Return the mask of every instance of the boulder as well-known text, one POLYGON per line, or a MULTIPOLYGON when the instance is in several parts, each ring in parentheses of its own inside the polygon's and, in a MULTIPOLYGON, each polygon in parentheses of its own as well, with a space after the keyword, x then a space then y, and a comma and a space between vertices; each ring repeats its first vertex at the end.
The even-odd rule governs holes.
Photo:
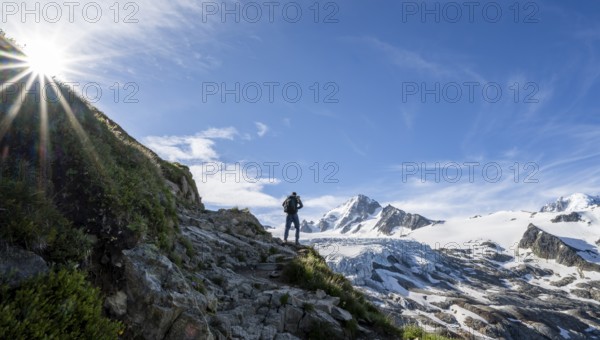
POLYGON ((128 300, 127 313, 131 322, 138 327, 140 332, 145 338, 160 339, 164 338, 177 319, 185 313, 189 315, 201 315, 206 311, 208 303, 206 297, 191 287, 185 279, 180 269, 176 266, 153 245, 143 244, 133 249, 123 251, 124 258, 127 300, 128 300))
POLYGON ((550 221, 554 223, 563 222, 577 222, 582 220, 580 215, 576 212, 570 212, 572 213, 558 215, 550 221))
POLYGON ((572 247, 563 242, 560 238, 545 232, 534 225, 530 224, 519 243, 519 248, 531 248, 534 254, 540 258, 551 259, 555 259, 560 264, 577 267, 583 270, 597 271, 600 272, 600 265, 595 263, 591 263, 582 258, 578 253, 579 250, 572 247))
POLYGON ((126 314, 127 310, 127 295, 122 291, 118 291, 113 295, 106 298, 105 305, 114 316, 120 317, 126 314))
POLYGON ((19 285, 23 281, 48 272, 48 266, 44 260, 39 256, 32 252, 21 248, 8 245, 0 242, 0 284, 6 284, 10 287, 14 287, 19 285))

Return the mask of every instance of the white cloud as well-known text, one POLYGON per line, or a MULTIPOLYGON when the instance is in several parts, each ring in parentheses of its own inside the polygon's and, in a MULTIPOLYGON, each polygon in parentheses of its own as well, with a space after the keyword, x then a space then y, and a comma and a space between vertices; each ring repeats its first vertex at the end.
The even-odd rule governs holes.
POLYGON ((211 128, 192 136, 149 136, 142 139, 143 143, 148 147, 153 150, 160 156, 170 161, 178 161, 182 162, 191 161, 210 162, 218 160, 219 156, 214 147, 215 143, 212 139, 225 139, 232 140, 237 134, 237 130, 231 126, 226 128, 211 128))
POLYGON ((258 130, 257 133, 258 136, 261 137, 265 136, 269 129, 269 128, 266 124, 259 122, 255 122, 255 124, 258 130))
POLYGON ((328 195, 313 197, 311 198, 303 199, 303 203, 307 206, 313 207, 317 207, 324 210, 324 211, 333 209, 349 199, 349 197, 344 197, 328 195))
POLYGON ((216 149, 216 140, 233 140, 237 137, 243 138, 234 127, 225 128, 211 128, 190 136, 151 136, 143 138, 143 143, 162 157, 170 161, 178 161, 189 165, 204 203, 208 206, 229 208, 235 206, 242 208, 268 208, 273 209, 281 204, 278 199, 263 192, 266 185, 276 185, 280 182, 273 178, 256 178, 256 174, 251 171, 255 168, 244 168, 242 162, 234 163, 224 163, 220 161, 220 157, 216 149))
POLYGON ((224 128, 210 128, 206 130, 199 133, 198 136, 206 138, 217 139, 215 138, 233 140, 236 135, 238 134, 237 130, 233 127, 228 127, 224 128))
MULTIPOLYGON (((198 190, 205 204, 221 207, 228 207, 237 206, 241 208, 274 208, 280 205, 279 199, 276 198, 262 192, 265 186, 270 185, 275 185, 279 182, 260 179, 256 181, 244 178, 243 174, 238 171, 237 176, 227 171, 223 172, 221 167, 210 167, 206 165, 196 165, 189 167, 197 184, 198 190)), ((235 169, 234 165, 220 164, 227 169, 235 169)))
POLYGON ((218 153, 213 149, 214 141, 205 138, 190 136, 179 137, 175 136, 165 136, 163 137, 151 136, 143 139, 143 143, 148 147, 154 151, 161 157, 171 161, 188 161, 192 160, 207 161, 212 161, 218 159, 218 153))
MULTIPOLYGON (((477 214, 484 214, 501 210, 538 210, 546 201, 554 199, 554 195, 549 195, 549 188, 555 188, 566 181, 556 174, 546 173, 539 169, 531 167, 526 167, 526 162, 518 163, 518 168, 513 160, 491 160, 479 162, 471 176, 468 166, 461 167, 463 176, 455 184, 448 181, 445 176, 454 180, 456 173, 444 174, 444 165, 449 163, 444 161, 428 162, 427 166, 429 170, 437 169, 432 164, 440 163, 438 179, 432 172, 427 174, 425 183, 421 183, 421 175, 420 171, 416 174, 403 177, 395 183, 381 183, 378 190, 392 205, 412 213, 417 213, 433 219, 444 219, 456 217, 465 217, 477 214), (490 167, 486 177, 483 170, 486 165, 498 164, 502 170, 502 174, 497 182, 493 183, 497 174, 494 167, 490 167)), ((571 186, 566 195, 573 191, 587 191, 598 186, 589 182, 571 186), (576 189, 583 187, 588 189, 576 189)), ((390 169, 401 172, 401 167, 390 167, 390 169)), ((462 160, 458 164, 465 165, 462 160)))

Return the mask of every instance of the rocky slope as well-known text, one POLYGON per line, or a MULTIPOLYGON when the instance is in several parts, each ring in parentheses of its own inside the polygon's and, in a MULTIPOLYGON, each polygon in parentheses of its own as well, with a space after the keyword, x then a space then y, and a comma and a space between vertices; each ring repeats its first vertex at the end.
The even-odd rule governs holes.
MULTIPOLYGON (((344 324, 354 317, 339 306, 339 298, 327 295, 324 291, 309 291, 293 287, 281 278, 281 268, 296 255, 297 249, 282 245, 280 240, 273 239, 250 213, 236 210, 221 210, 217 212, 196 213, 188 211, 180 211, 181 242, 177 242, 174 253, 170 258, 161 253, 154 245, 140 244, 133 248, 123 251, 122 260, 125 270, 126 285, 107 299, 107 305, 113 315, 123 317, 143 338, 152 339, 288 339, 305 338, 325 330, 336 338, 349 338, 353 336, 344 324)), ((361 326, 357 338, 363 338, 378 335, 361 326)))

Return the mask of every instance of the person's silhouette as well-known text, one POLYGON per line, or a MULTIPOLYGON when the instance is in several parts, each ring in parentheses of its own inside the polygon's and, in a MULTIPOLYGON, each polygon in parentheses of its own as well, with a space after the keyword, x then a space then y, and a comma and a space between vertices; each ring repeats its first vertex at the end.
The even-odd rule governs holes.
POLYGON ((299 242, 300 224, 298 214, 299 209, 303 208, 303 204, 299 196, 294 191, 291 195, 286 198, 282 205, 284 207, 284 211, 287 213, 285 229, 284 238, 284 242, 288 243, 287 242, 290 227, 291 228, 292 222, 296 230, 295 239, 295 244, 298 246, 299 242))

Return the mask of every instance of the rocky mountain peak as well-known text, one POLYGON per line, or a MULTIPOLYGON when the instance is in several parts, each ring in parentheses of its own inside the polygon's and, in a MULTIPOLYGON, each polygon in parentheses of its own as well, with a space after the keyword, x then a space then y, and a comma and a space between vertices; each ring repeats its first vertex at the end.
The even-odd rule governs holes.
POLYGON ((571 212, 585 210, 595 206, 600 206, 600 196, 594 196, 582 193, 576 193, 565 197, 561 196, 554 202, 549 203, 544 206, 539 210, 542 212, 571 212))
POLYGON ((353 197, 343 204, 343 205, 349 213, 357 213, 362 215, 369 214, 373 214, 379 208, 381 208, 381 206, 376 200, 372 199, 364 195, 360 194, 353 197))
POLYGON ((383 207, 375 200, 361 194, 351 198, 341 205, 324 214, 322 218, 317 222, 309 222, 303 221, 301 231, 310 233, 334 230, 338 230, 343 234, 350 232, 355 233, 359 231, 371 230, 375 230, 386 235, 392 235, 397 228, 402 227, 410 230, 414 230, 424 226, 443 222, 428 219, 420 215, 408 213, 389 204, 383 207))
POLYGON ((378 202, 364 195, 360 194, 353 197, 341 205, 325 214, 318 224, 320 231, 323 231, 335 229, 340 229, 344 232, 347 232, 354 223, 359 222, 377 213, 381 206, 378 202))

